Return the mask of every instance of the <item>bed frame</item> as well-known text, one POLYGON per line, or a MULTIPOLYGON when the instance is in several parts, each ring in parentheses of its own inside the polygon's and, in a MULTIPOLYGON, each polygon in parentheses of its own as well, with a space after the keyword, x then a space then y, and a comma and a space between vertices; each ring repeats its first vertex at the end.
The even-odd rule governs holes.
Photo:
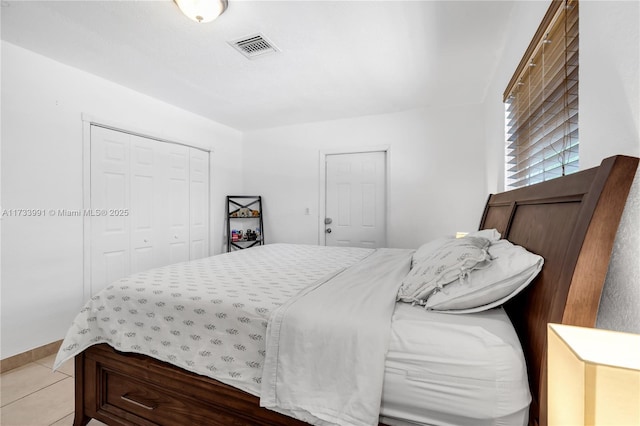
MULTIPOLYGON (((489 196, 480 224, 480 229, 496 228, 505 238, 545 257, 543 270, 530 287, 504 306, 521 340, 528 367, 529 379, 533 400, 530 410, 530 426, 546 426, 546 325, 550 322, 594 327, 600 299, 617 228, 638 163, 638 158, 619 156, 605 159, 599 167, 532 186, 489 196)), ((304 425, 302 422, 259 407, 258 398, 212 379, 192 373, 145 356, 119 353, 103 343, 89 348, 75 358, 76 397, 74 426, 85 426, 91 417, 111 425, 282 425, 304 425)))

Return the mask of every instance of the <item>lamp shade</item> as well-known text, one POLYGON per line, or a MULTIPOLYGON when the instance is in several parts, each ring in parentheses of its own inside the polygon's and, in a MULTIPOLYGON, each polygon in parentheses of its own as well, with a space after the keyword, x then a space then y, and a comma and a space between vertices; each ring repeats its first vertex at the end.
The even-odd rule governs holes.
POLYGON ((186 16, 195 21, 201 23, 211 22, 224 12, 228 5, 228 0, 174 0, 180 9, 186 16))
POLYGON ((598 425, 624 426, 633 425, 640 425, 640 335, 556 324, 548 324, 548 333, 547 404, 548 426, 598 425))

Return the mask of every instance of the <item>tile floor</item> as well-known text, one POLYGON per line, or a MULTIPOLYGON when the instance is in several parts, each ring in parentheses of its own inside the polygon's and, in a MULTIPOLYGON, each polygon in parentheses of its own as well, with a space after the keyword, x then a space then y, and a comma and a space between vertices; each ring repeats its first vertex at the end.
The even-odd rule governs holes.
MULTIPOLYGON (((69 426, 73 424, 74 404, 74 380, 73 361, 67 361, 57 372, 52 372, 52 366, 56 355, 52 355, 20 367, 6 372, 0 375, 0 426, 69 426)), ((93 426, 105 425, 104 423, 93 420, 88 425, 93 426)))

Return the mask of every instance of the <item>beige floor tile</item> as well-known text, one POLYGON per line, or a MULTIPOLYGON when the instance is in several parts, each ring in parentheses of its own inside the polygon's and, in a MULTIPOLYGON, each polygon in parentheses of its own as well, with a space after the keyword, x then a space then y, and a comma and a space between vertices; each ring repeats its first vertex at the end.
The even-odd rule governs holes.
MULTIPOLYGON (((62 364, 62 365, 57 371, 72 377, 74 376, 74 360, 73 358, 62 364)), ((51 355, 36 361, 35 362, 48 368, 51 369, 53 368, 53 365, 56 358, 56 354, 51 355)))
POLYGON ((63 418, 50 425, 53 426, 69 426, 73 425, 74 415, 74 413, 71 413, 63 418))
MULTIPOLYGON (((53 426, 69 426, 73 425, 74 415, 73 413, 64 418, 50 425, 53 426)), ((106 424, 94 419, 93 419, 86 425, 89 426, 108 426, 106 424)))
POLYGON ((65 379, 51 385, 3 407, 0 416, 0 423, 3 426, 48 426, 64 418, 74 411, 74 379, 66 376, 65 379))
POLYGON ((7 372, 1 375, 0 380, 0 392, 1 406, 5 406, 38 390, 69 377, 64 374, 56 372, 52 372, 51 369, 36 363, 31 363, 7 372))

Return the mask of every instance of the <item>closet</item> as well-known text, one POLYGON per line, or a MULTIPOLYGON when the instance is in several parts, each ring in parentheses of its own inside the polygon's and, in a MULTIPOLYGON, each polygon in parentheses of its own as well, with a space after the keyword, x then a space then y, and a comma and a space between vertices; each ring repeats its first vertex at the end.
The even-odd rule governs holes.
POLYGON ((108 284, 129 274, 173 263, 209 256, 209 153, 193 147, 157 140, 103 127, 92 125, 90 132, 90 211, 84 214, 88 218, 91 238, 90 263, 91 294, 93 295, 108 284))

